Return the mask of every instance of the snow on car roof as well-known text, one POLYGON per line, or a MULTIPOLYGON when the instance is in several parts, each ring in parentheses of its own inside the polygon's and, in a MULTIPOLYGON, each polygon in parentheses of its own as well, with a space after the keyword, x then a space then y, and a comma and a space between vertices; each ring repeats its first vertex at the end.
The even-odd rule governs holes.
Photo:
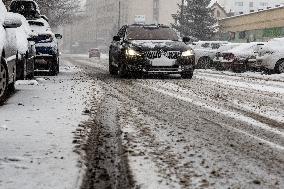
POLYGON ((42 18, 35 20, 30 20, 28 21, 33 32, 36 32, 38 34, 53 34, 51 30, 50 26, 47 21, 42 18))
POLYGON ((3 23, 5 18, 5 16, 7 11, 5 6, 3 2, 1 0, 0 3, 0 23, 3 23))

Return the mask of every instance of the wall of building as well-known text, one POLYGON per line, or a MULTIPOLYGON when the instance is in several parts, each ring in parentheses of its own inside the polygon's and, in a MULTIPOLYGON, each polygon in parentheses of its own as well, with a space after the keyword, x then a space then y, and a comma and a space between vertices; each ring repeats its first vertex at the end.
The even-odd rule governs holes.
POLYGON ((145 15, 145 24, 155 24, 157 23, 169 25, 169 24, 174 22, 172 15, 176 13, 178 9, 177 3, 182 1, 180 0, 143 0, 143 2, 139 0, 87 0, 86 5, 85 13, 86 17, 81 20, 75 21, 72 25, 66 26, 64 30, 66 34, 65 45, 66 49, 71 47, 79 43, 85 49, 92 47, 96 47, 107 48, 111 42, 112 38, 117 32, 121 26, 135 23, 135 17, 138 15, 145 15))
POLYGON ((217 1, 220 5, 224 7, 227 12, 233 12, 236 14, 234 15, 246 14, 252 12, 256 12, 260 9, 264 9, 263 10, 267 9, 267 7, 271 7, 272 8, 278 5, 284 4, 284 0, 217 0, 217 1))
POLYGON ((284 7, 279 7, 281 8, 276 8, 259 12, 246 15, 239 16, 223 19, 219 21, 221 29, 224 34, 224 38, 234 41, 238 42, 257 41, 266 41, 272 38, 279 37, 284 37, 284 7))

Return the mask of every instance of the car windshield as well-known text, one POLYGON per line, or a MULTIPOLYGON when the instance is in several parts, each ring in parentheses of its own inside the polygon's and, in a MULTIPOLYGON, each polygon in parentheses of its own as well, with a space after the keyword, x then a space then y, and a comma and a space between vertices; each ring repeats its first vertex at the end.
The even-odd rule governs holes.
POLYGON ((127 39, 130 40, 167 40, 178 41, 179 38, 177 34, 173 29, 164 27, 129 27, 127 33, 127 39))
POLYGON ((34 2, 26 1, 15 1, 11 3, 10 7, 10 11, 16 13, 22 14, 24 16, 29 19, 30 18, 39 18, 39 13, 37 12, 37 8, 34 2))

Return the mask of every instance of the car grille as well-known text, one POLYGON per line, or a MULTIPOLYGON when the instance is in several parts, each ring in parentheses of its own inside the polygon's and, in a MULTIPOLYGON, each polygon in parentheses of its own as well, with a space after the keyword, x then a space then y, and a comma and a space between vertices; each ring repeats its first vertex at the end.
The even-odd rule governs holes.
POLYGON ((148 58, 151 59, 162 58, 160 57, 164 56, 170 59, 176 59, 181 56, 181 52, 179 51, 148 51, 143 54, 148 58))

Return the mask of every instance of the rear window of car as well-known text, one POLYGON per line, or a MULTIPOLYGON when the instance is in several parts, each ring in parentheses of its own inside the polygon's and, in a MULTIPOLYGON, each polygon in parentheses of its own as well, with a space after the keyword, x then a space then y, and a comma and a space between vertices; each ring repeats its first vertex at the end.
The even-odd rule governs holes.
POLYGON ((168 27, 129 27, 127 30, 127 39, 130 40, 169 40, 178 41, 179 39, 179 38, 176 32, 172 29, 168 27))
POLYGON ((13 1, 10 6, 10 11, 14 12, 18 12, 17 13, 19 12, 28 11, 36 11, 36 6, 33 2, 27 1, 13 1))
POLYGON ((35 21, 30 21, 28 22, 30 25, 37 26, 44 26, 44 23, 35 21))

